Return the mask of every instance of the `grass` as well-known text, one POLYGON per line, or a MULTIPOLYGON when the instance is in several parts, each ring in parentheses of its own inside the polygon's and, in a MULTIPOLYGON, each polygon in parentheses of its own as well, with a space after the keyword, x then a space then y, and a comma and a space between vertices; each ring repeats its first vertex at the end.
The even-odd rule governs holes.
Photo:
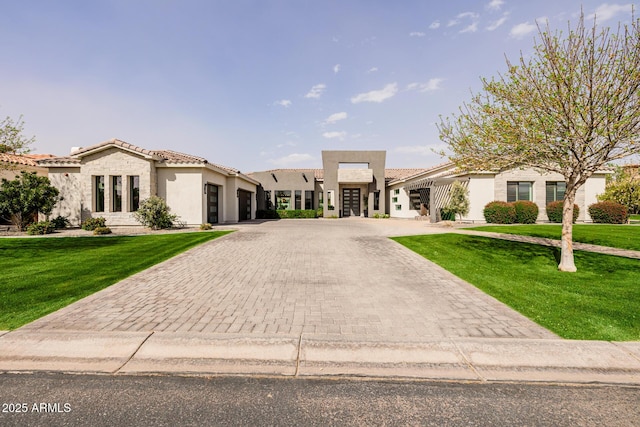
POLYGON ((640 340, 640 261, 625 258, 579 251, 575 251, 575 261, 578 269, 577 273, 564 273, 557 270, 558 249, 532 244, 513 242, 476 236, 452 234, 400 237, 395 240, 491 295, 542 326, 567 339, 626 341, 640 340))
POLYGON ((0 239, 0 270, 2 274, 0 285, 0 330, 14 329, 41 317, 111 285, 133 274, 172 257, 193 247, 228 233, 228 231, 215 232, 163 234, 136 236, 74 237, 48 238, 10 238, 0 239))
POLYGON ((640 222, 640 214, 633 214, 631 215, 630 216, 630 222, 632 223, 636 223, 640 222))
MULTIPOLYGON (((576 242, 640 251, 640 227, 636 226, 622 225, 594 224, 574 224, 573 229, 573 241, 576 242)), ((561 237, 561 224, 532 224, 528 225, 482 226, 467 229, 473 230, 549 238, 559 240, 561 237)))

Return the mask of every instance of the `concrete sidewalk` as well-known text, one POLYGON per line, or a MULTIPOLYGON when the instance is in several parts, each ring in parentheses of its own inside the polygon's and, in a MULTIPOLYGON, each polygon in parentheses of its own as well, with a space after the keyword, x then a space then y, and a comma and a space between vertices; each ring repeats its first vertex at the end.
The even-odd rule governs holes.
POLYGON ((0 333, 0 371, 32 371, 93 372, 117 374, 261 374, 295 376, 343 375, 486 381, 602 382, 640 385, 640 343, 618 343, 563 340, 422 257, 385 237, 451 231, 416 221, 349 219, 345 220, 291 220, 239 225, 238 231, 195 248, 14 331, 0 333))

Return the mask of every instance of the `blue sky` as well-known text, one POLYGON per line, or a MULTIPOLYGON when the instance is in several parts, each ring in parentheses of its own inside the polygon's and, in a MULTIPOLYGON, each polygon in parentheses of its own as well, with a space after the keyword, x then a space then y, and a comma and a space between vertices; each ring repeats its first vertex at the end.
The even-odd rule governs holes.
POLYGON ((3 59, 0 68, 0 116, 24 116, 26 136, 36 136, 33 152, 66 155, 72 147, 90 145, 115 137, 148 149, 170 149, 204 157, 213 162, 237 168, 245 172, 277 168, 321 167, 321 150, 360 149, 387 150, 387 167, 429 167, 444 160, 432 152, 442 148, 436 126, 440 115, 449 116, 480 87, 480 76, 490 77, 505 69, 505 55, 514 60, 531 52, 537 21, 548 21, 552 29, 564 29, 579 16, 581 6, 588 17, 595 12, 602 26, 630 21, 632 3, 625 2, 536 0, 426 1, 341 0, 310 1, 302 0, 110 0, 48 0, 3 1, 0 17, 0 42, 3 59))

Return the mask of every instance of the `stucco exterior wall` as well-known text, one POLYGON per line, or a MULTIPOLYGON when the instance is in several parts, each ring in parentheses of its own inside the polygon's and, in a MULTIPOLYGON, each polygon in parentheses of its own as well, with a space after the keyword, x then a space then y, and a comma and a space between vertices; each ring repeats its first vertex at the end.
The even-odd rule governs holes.
POLYGON ((170 208, 172 213, 179 216, 178 220, 189 225, 197 225, 205 222, 202 216, 204 200, 204 195, 201 170, 197 168, 169 167, 157 167, 158 185, 158 196, 164 199, 170 208))
MULTIPOLYGON (((564 177, 557 173, 541 173, 532 169, 511 169, 513 170, 503 171, 495 176, 495 200, 507 201, 507 183, 511 181, 516 182, 532 182, 533 199, 532 201, 538 205, 539 209, 538 221, 549 221, 546 212, 546 181, 564 182, 564 177)), ((585 204, 585 188, 583 185, 576 193, 576 203, 580 209, 578 221, 590 220, 589 216, 585 216, 586 209, 585 204)))
POLYGON ((54 218, 58 216, 62 216, 67 218, 72 226, 80 226, 81 222, 82 202, 81 179, 80 168, 68 167, 56 167, 49 170, 49 179, 52 185, 57 188, 62 199, 54 208, 50 217, 54 218))
POLYGON ((110 148, 82 157, 80 177, 82 200, 82 219, 93 217, 105 217, 107 225, 140 225, 131 214, 128 180, 128 176, 139 176, 139 192, 141 201, 157 193, 157 185, 154 161, 117 148, 110 148), (95 198, 94 193, 95 189, 94 176, 105 176, 105 212, 95 212, 95 198), (123 188, 121 212, 114 212, 112 204, 112 176, 122 176, 123 188))
POLYGON ((395 218, 414 218, 420 215, 420 211, 412 209, 410 202, 410 198, 409 191, 404 188, 404 183, 393 185, 388 187, 386 196, 387 204, 384 210, 389 213, 390 217, 395 218), (397 195, 395 190, 399 190, 397 195))
POLYGON ((605 190, 606 184, 606 178, 607 174, 599 173, 600 174, 595 174, 586 181, 584 188, 585 217, 589 221, 593 221, 588 213, 588 206, 598 202, 597 196, 602 194, 605 190))
POLYGON ((0 180, 4 178, 10 181, 15 179, 16 177, 20 175, 21 171, 32 172, 36 172, 37 175, 42 176, 48 176, 48 169, 26 165, 4 164, 0 164, 0 180))
MULTIPOLYGON (((281 170, 277 171, 268 171, 251 173, 250 176, 254 179, 260 182, 265 192, 270 192, 271 196, 271 202, 275 204, 275 191, 290 191, 293 200, 296 189, 302 192, 301 209, 313 209, 317 207, 318 201, 318 188, 316 185, 313 171, 307 171, 293 170, 289 171, 281 170), (306 206, 305 201, 305 191, 314 191, 314 202, 313 206, 306 206)), ((293 201, 290 205, 290 209, 295 209, 295 205, 293 201)))

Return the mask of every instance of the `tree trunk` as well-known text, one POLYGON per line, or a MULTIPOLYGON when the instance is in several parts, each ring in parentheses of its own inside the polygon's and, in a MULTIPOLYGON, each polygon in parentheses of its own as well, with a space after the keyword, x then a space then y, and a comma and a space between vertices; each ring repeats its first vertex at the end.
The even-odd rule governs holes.
POLYGON ((577 270, 574 261, 573 246, 572 237, 573 217, 576 189, 573 185, 568 184, 563 203, 563 219, 562 226, 561 249, 561 259, 558 268, 560 271, 569 272, 576 272, 577 270))

